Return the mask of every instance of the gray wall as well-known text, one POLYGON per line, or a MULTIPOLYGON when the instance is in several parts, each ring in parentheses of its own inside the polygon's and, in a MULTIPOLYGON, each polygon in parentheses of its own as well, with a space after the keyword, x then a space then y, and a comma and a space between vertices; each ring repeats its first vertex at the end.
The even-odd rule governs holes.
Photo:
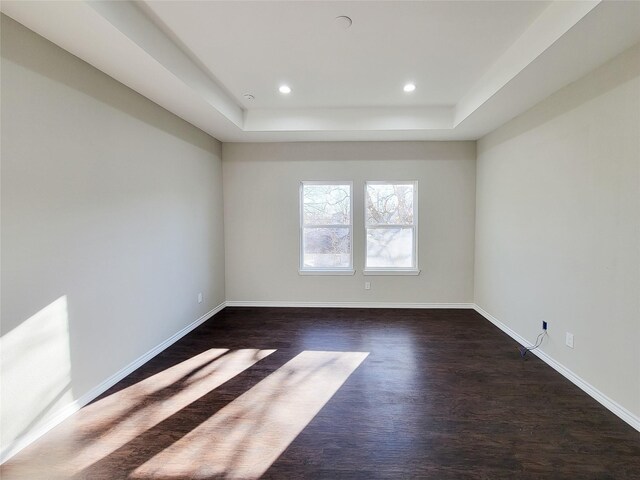
POLYGON ((542 350, 635 415, 640 415, 640 364, 638 353, 640 332, 640 48, 636 46, 601 68, 555 94, 532 109, 478 142, 475 293, 477 304, 519 334, 533 342, 543 320, 549 321, 549 335, 542 346, 542 350), (575 349, 564 346, 566 331, 574 333, 575 349))
POLYGON ((59 413, 61 408, 89 391, 119 370, 225 300, 224 267, 221 147, 219 142, 6 17, 2 15, 1 36, 2 125, 1 206, 2 431, 2 450, 59 413), (204 303, 197 304, 197 292, 204 292, 204 303))
POLYGON ((234 301, 441 303, 464 303, 473 301, 473 270, 475 191, 475 142, 354 142, 338 143, 223 144, 226 253, 226 278, 227 300, 234 301), (418 180, 419 187, 419 266, 422 271, 419 276, 363 276, 364 252, 364 184, 365 180, 418 180), (303 180, 352 180, 354 184, 354 276, 299 276, 299 182, 303 180), (371 281, 371 290, 364 290, 364 281, 371 281))

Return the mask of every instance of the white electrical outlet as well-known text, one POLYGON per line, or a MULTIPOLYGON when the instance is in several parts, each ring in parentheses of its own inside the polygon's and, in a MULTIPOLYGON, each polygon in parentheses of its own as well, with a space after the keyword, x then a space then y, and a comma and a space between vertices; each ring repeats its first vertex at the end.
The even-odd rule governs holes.
POLYGON ((568 332, 566 332, 566 346, 568 346, 570 348, 574 348, 574 337, 572 333, 568 332))
POLYGON ((371 283, 369 282, 365 282, 365 290, 370 290, 371 288, 371 283))
POLYGON ((201 291, 199 294, 198 292, 197 299, 198 303, 202 303, 203 301, 203 295, 201 291))

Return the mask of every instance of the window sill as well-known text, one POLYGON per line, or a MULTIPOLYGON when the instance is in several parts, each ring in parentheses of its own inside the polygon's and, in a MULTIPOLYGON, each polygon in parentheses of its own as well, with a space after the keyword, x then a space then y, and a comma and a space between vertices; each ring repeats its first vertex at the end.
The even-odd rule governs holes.
POLYGON ((346 269, 344 270, 299 270, 299 275, 306 276, 324 275, 325 276, 352 276, 356 273, 354 269, 346 269))
POLYGON ((393 276, 404 276, 402 275, 416 276, 420 274, 420 269, 366 269, 362 271, 364 276, 382 276, 386 275, 393 276))

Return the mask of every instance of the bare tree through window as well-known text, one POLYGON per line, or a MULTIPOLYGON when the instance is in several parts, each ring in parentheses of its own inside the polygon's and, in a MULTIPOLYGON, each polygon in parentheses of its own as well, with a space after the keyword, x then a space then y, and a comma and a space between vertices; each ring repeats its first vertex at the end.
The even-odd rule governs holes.
POLYGON ((351 184, 346 183, 324 184, 309 182, 303 182, 301 191, 302 213, 302 269, 347 269, 352 267, 351 250, 352 223, 351 218, 351 184))
POLYGON ((365 212, 366 236, 366 268, 401 269, 416 268, 416 228, 415 207, 414 203, 417 195, 416 182, 387 183, 381 182, 367 182, 365 193, 365 212))

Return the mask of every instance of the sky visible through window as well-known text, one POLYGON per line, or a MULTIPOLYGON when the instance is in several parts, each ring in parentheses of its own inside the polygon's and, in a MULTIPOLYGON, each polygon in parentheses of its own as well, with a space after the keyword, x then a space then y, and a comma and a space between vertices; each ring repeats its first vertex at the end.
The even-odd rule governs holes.
POLYGON ((351 268, 351 184, 331 185, 303 184, 303 266, 309 268, 351 268))
POLYGON ((398 184, 384 183, 386 184, 368 183, 366 188, 365 211, 367 255, 366 268, 410 268, 415 267, 414 228, 414 183, 398 184))

